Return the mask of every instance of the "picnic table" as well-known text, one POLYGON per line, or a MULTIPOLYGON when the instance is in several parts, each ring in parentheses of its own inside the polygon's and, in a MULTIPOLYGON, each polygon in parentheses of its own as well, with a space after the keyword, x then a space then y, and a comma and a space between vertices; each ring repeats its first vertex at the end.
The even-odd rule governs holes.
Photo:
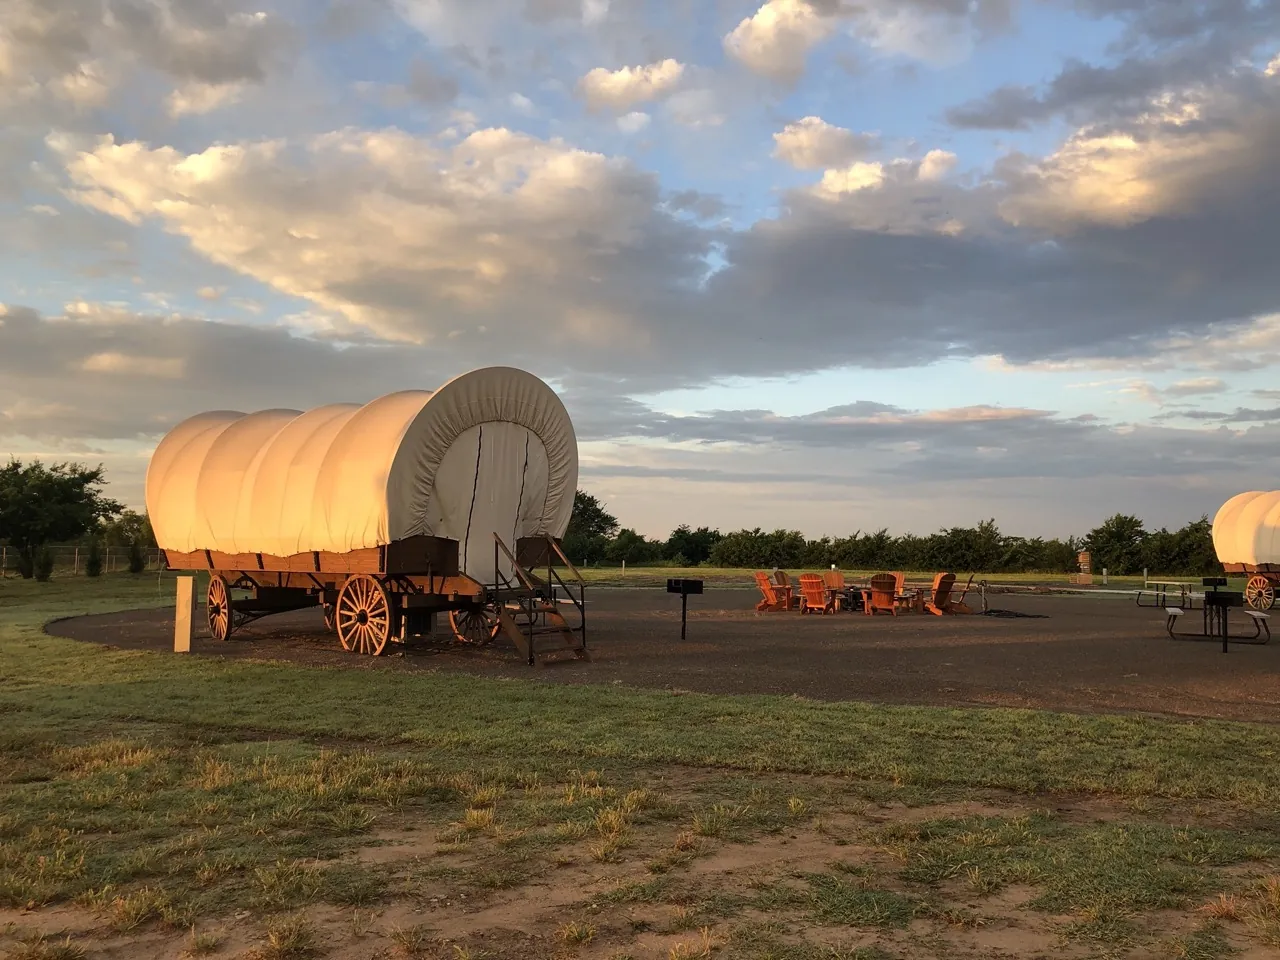
POLYGON ((1271 640, 1267 614, 1249 609, 1244 610, 1245 614, 1253 620, 1255 633, 1251 636, 1232 636, 1229 631, 1229 611, 1231 607, 1244 607, 1244 597, 1242 592, 1217 589, 1226 585, 1226 580, 1219 578, 1205 578, 1203 582, 1206 589, 1203 597, 1202 630, 1200 634, 1175 633, 1176 620, 1186 611, 1177 606, 1166 606, 1166 630, 1171 638, 1176 639, 1221 641, 1223 654, 1227 652, 1229 643, 1256 644, 1266 644, 1271 640))
POLYGON ((1163 607, 1173 606, 1193 608, 1192 588, 1194 584, 1186 581, 1162 580, 1147 580, 1143 588, 1137 592, 1136 602, 1138 606, 1163 607), (1152 593, 1153 603, 1143 603, 1143 596, 1145 592, 1152 593), (1168 595, 1171 591, 1176 593, 1176 602, 1171 605, 1168 595))

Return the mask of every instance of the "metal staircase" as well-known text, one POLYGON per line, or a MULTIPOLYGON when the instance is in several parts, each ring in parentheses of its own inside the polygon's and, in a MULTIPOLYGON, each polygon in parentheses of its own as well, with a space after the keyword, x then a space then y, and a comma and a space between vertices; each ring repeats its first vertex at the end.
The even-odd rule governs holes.
POLYGON ((530 665, 544 666, 553 655, 571 653, 576 659, 589 660, 586 639, 585 581, 552 536, 523 539, 518 543, 527 565, 521 563, 498 534, 494 533, 495 583, 486 589, 496 610, 501 633, 508 638, 530 665), (499 558, 504 556, 511 568, 511 577, 503 573, 499 558))

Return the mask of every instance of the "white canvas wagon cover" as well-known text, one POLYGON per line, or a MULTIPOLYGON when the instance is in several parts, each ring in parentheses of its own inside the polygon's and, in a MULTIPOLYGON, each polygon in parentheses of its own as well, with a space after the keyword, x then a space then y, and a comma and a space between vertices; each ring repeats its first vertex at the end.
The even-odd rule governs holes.
POLYGON ((1212 534, 1216 554, 1220 563, 1253 565, 1280 564, 1280 491, 1251 491, 1237 495, 1226 502, 1214 517, 1212 534))
POLYGON ((563 536, 571 515, 578 471, 577 441, 569 416, 557 394, 539 378, 515 368, 491 367, 463 374, 434 391, 400 391, 365 404, 333 404, 305 412, 279 409, 251 413, 216 411, 190 417, 167 434, 153 453, 146 476, 146 504, 160 548, 178 552, 262 553, 283 556, 314 551, 341 553, 375 547, 418 534, 458 540, 461 570, 484 582, 493 582, 495 531, 512 547, 521 536, 563 536))

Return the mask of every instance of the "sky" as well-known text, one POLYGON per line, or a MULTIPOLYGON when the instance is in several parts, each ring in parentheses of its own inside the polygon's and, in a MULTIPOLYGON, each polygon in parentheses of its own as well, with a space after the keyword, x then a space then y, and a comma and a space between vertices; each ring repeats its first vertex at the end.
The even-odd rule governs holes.
POLYGON ((1280 0, 139 0, 0 0, 0 455, 103 464, 114 496, 140 509, 149 452, 172 425, 199 411, 308 407, 434 385, 479 365, 516 365, 547 379, 566 401, 580 442, 581 484, 639 532, 662 537, 678 524, 799 529, 811 537, 881 529, 920 533, 994 517, 1006 533, 1077 536, 1119 511, 1170 527, 1209 514, 1238 491, 1275 488, 1280 444, 1280 0))

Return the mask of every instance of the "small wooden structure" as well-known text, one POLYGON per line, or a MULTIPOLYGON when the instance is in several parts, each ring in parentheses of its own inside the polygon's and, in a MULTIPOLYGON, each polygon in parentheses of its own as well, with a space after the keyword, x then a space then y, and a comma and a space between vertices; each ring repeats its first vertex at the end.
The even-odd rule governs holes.
POLYGON ((1212 534, 1216 555, 1226 573, 1246 576, 1244 601, 1256 611, 1268 611, 1274 606, 1280 582, 1280 491, 1250 491, 1231 498, 1218 511, 1213 521, 1212 534))
POLYGON ((484 645, 505 634, 532 665, 538 658, 537 636, 554 635, 558 648, 586 658, 585 583, 558 546, 571 514, 577 475, 577 446, 571 422, 558 396, 538 378, 513 368, 494 367, 465 373, 435 391, 404 391, 363 405, 339 404, 308 411, 216 412, 184 420, 159 443, 148 468, 145 499, 168 568, 209 571, 205 618, 213 638, 227 641, 244 624, 270 614, 320 606, 344 650, 378 656, 391 644, 431 634, 438 613, 447 613, 456 641, 484 645))

